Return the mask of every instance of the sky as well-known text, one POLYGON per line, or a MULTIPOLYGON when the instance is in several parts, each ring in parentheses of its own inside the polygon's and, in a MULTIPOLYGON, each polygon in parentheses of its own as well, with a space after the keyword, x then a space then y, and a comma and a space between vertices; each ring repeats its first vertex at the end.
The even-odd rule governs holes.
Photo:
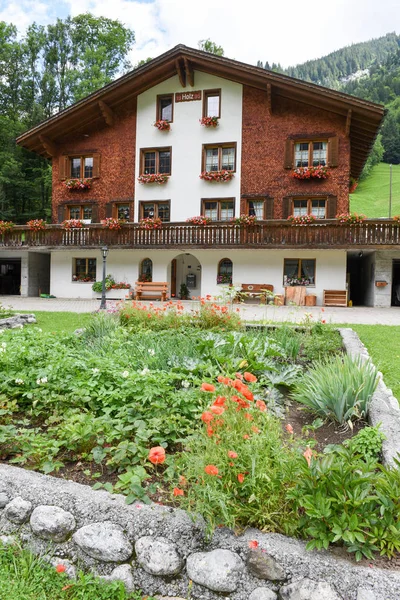
POLYGON ((285 67, 323 56, 344 46, 378 37, 396 30, 400 34, 400 0, 332 0, 323 2, 290 0, 94 0, 0 0, 0 20, 16 25, 21 35, 32 22, 46 25, 69 15, 74 16, 86 12, 118 20, 135 31, 136 43, 129 57, 133 64, 149 57, 154 58, 178 44, 182 44, 197 48, 199 40, 209 38, 224 48, 225 56, 254 65, 258 60, 279 63, 285 67))

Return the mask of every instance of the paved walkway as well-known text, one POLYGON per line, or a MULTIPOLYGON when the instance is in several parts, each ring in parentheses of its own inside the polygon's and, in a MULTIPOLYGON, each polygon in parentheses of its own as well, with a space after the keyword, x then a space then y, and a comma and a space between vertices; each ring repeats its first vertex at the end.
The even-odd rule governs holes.
MULTIPOLYGON (((262 320, 273 322, 287 321, 297 323, 304 321, 307 314, 311 314, 314 322, 320 319, 325 319, 327 323, 360 324, 375 324, 400 326, 400 307, 382 308, 358 307, 347 308, 335 307, 306 307, 286 306, 280 307, 252 304, 234 305, 234 309, 238 308, 245 321, 262 320)), ((99 307, 100 300, 67 299, 23 298, 19 296, 0 296, 0 305, 22 312, 46 311, 51 312, 71 312, 84 313, 96 311, 99 307)), ((197 307, 199 303, 184 301, 185 308, 189 310, 197 307)), ((115 306, 115 302, 107 301, 107 307, 115 306)))

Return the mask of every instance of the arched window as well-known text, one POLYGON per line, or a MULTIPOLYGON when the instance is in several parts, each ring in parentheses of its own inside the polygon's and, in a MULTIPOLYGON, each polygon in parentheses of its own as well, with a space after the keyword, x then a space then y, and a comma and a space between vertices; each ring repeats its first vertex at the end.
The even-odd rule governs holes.
POLYGON ((220 261, 218 267, 217 284, 231 284, 232 282, 233 264, 231 260, 225 258, 220 261))
POLYGON ((152 274, 153 264, 151 259, 146 258, 140 263, 139 276, 139 281, 146 282, 151 282, 152 280, 152 274))

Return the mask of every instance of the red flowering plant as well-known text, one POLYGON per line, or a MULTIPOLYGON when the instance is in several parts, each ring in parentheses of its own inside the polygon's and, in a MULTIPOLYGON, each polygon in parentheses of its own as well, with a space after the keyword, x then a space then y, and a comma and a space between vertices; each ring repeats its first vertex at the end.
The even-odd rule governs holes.
POLYGON ((233 171, 223 170, 218 171, 205 171, 201 173, 199 177, 205 181, 216 182, 224 182, 229 181, 233 179, 234 175, 233 171))
POLYGON ((70 191, 81 190, 87 190, 91 188, 92 184, 92 180, 90 179, 78 179, 72 178, 74 179, 68 179, 64 182, 63 183, 66 188, 70 191))
POLYGON ((46 221, 43 219, 34 219, 27 222, 27 225, 31 231, 41 231, 45 229, 46 227, 46 221))
POLYGON ((169 176, 162 174, 157 173, 155 174, 143 174, 138 177, 138 182, 142 184, 150 184, 154 183, 161 184, 159 185, 164 184, 168 181, 169 177, 169 176))
POLYGON ((200 216, 191 217, 187 219, 186 218, 186 222, 196 225, 204 226, 210 224, 213 220, 209 217, 205 217, 207 216, 200 215, 200 216))
POLYGON ((108 229, 115 230, 120 230, 122 225, 125 222, 123 220, 116 218, 107 218, 103 220, 101 220, 101 222, 102 226, 108 229))
POLYGON ((0 234, 10 231, 15 227, 15 224, 13 222, 9 221, 0 220, 0 234))
POLYGON ((214 116, 210 117, 211 116, 206 116, 199 119, 200 124, 208 128, 214 128, 218 127, 219 123, 218 117, 214 116))
POLYGON ((242 214, 240 216, 231 218, 231 221, 238 225, 246 226, 250 226, 255 224, 256 222, 257 224, 257 219, 256 215, 252 215, 242 214))
POLYGON ((73 219, 63 220, 62 225, 63 229, 69 230, 74 229, 79 229, 83 228, 83 223, 81 220, 73 219))
POLYGON ((300 215, 298 216, 290 215, 287 220, 293 225, 306 225, 314 223, 316 221, 316 217, 314 215, 310 214, 311 215, 300 215))
POLYGON ((303 167, 299 167, 293 170, 292 176, 296 179, 303 180, 315 179, 319 180, 323 180, 329 178, 329 172, 327 166, 318 165, 320 166, 303 167))
POLYGON ((158 120, 154 123, 154 127, 161 131, 170 131, 171 127, 170 122, 166 120, 158 120))
POLYGON ((161 229, 162 225, 162 222, 160 218, 156 217, 149 217, 147 218, 140 219, 139 226, 142 229, 150 230, 161 229))
MULTIPOLYGON (((206 515, 210 528, 221 525, 232 527, 257 527, 263 530, 274 527, 274 531, 295 531, 298 516, 287 501, 286 493, 295 486, 296 476, 304 460, 302 453, 304 447, 299 451, 296 439, 287 437, 279 420, 270 412, 264 399, 268 398, 261 363, 259 375, 249 371, 218 377, 217 381, 202 383, 201 388, 204 409, 200 417, 202 425, 192 437, 184 452, 175 457, 174 471, 185 478, 185 494, 174 497, 186 508, 206 515)), ((179 484, 176 479, 172 485, 179 484)))
POLYGON ((400 225, 400 215, 397 215, 393 216, 393 221, 398 225, 400 225))
POLYGON ((345 225, 354 225, 363 223, 363 221, 367 218, 366 215, 353 212, 351 213, 343 213, 336 215, 336 219, 338 220, 340 224, 345 225))

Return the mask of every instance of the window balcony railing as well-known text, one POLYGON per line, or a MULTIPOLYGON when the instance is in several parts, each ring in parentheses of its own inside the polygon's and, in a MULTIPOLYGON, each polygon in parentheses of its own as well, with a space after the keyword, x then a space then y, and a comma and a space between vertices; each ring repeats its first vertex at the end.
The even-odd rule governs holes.
POLYGON ((16 226, 10 231, 0 234, 0 248, 16 249, 27 248, 99 248, 105 245, 111 248, 291 248, 335 248, 400 246, 400 227, 397 222, 389 219, 368 220, 356 225, 341 224, 336 220, 326 220, 304 225, 293 225, 285 221, 261 221, 249 227, 228 222, 214 222, 204 227, 187 223, 164 223, 160 229, 147 230, 134 223, 123 224, 120 230, 105 229, 101 224, 89 224, 80 229, 65 230, 61 225, 48 225, 44 231, 32 231, 26 226, 16 226))

